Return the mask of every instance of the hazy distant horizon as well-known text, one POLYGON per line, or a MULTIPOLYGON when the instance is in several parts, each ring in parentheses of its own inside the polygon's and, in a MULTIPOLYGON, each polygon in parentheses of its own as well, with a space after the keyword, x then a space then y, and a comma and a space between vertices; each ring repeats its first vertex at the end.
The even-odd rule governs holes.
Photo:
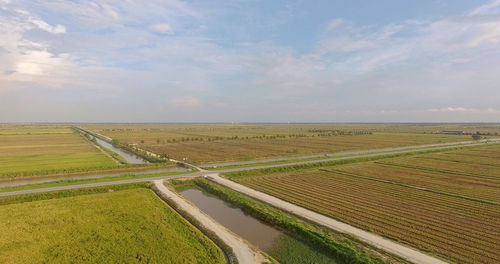
POLYGON ((500 125, 500 122, 0 122, 0 125, 77 125, 81 124, 85 125, 89 124, 91 125, 95 124, 100 125, 100 124, 119 125, 149 125, 147 124, 156 125, 154 124, 163 125, 176 125, 174 124, 187 125, 219 124, 230 125, 230 124, 237 125, 256 125, 260 124, 267 125, 284 125, 288 124, 293 125, 309 124, 342 125, 420 125, 424 126, 449 125, 478 125, 482 126, 493 125, 500 125))
POLYGON ((171 122, 175 123, 254 122, 338 122, 373 123, 402 122, 500 122, 500 0, 350 1, 266 1, 262 0, 222 1, 176 0, 124 1, 0 0, 0 122, 171 122))

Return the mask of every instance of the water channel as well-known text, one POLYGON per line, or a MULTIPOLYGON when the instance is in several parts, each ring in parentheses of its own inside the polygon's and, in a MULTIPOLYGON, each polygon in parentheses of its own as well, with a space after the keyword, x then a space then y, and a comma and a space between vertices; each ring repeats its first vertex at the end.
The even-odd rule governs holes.
POLYGON ((286 263, 342 263, 316 250, 310 246, 273 226, 261 221, 250 215, 246 214, 239 208, 231 206, 217 197, 206 193, 196 188, 190 188, 180 192, 180 194, 210 216, 233 232, 268 254, 283 264, 286 263))
POLYGON ((119 155, 125 159, 128 163, 135 164, 141 164, 150 163, 141 157, 129 152, 127 152, 99 138, 95 137, 94 137, 99 144, 104 147, 111 150, 119 155))

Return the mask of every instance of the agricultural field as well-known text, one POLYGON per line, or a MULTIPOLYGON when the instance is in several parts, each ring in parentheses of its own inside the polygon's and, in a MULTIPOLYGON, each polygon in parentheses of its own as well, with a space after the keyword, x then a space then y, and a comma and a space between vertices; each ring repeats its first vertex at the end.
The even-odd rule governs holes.
POLYGON ((0 232, 3 236, 0 240, 0 263, 144 263, 226 263, 223 253, 216 245, 169 207, 149 189, 136 187, 127 189, 88 194, 79 194, 75 196, 48 199, 33 201, 0 205, 0 232))
POLYGON ((99 150, 85 139, 70 128, 66 126, 22 126, 6 125, 0 127, 0 180, 7 179, 18 178, 28 176, 37 176, 57 174, 72 172, 82 172, 96 170, 116 168, 118 164, 99 150))
POLYGON ((160 154, 166 154, 175 159, 187 158, 189 162, 196 164, 232 161, 239 161, 280 157, 291 157, 347 151, 429 144, 470 140, 471 136, 461 135, 448 135, 438 134, 442 127, 432 127, 418 133, 411 133, 399 126, 365 125, 299 124, 267 124, 263 125, 255 124, 203 124, 181 125, 168 124, 148 125, 117 125, 84 125, 83 128, 108 136, 121 142, 135 144, 144 149, 160 154))
POLYGON ((334 218, 414 247, 424 252, 430 253, 458 263, 500 263, 500 160, 500 145, 493 145, 441 152, 326 167, 298 170, 287 172, 262 174, 227 174, 231 179, 248 186, 334 218))

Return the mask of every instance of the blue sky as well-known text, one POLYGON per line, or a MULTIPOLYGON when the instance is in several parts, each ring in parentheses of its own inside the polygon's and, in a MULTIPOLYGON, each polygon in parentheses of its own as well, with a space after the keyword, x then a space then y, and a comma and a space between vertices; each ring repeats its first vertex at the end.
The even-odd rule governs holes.
POLYGON ((327 122, 500 122, 500 0, 476 1, 453 0, 403 1, 268 1, 248 0, 226 1, 184 1, 174 0, 126 1, 0 0, 0 122, 327 122))

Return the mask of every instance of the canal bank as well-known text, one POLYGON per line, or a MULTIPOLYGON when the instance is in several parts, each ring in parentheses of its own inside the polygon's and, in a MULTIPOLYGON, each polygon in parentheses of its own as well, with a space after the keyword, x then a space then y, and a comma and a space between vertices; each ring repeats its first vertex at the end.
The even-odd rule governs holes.
POLYGON ((233 191, 201 179, 186 181, 171 180, 172 186, 186 199, 227 228, 281 263, 385 263, 379 259, 376 259, 366 253, 363 248, 354 246, 344 237, 325 232, 291 216, 269 206, 237 194, 233 191), (248 206, 250 203, 253 209, 248 206))

